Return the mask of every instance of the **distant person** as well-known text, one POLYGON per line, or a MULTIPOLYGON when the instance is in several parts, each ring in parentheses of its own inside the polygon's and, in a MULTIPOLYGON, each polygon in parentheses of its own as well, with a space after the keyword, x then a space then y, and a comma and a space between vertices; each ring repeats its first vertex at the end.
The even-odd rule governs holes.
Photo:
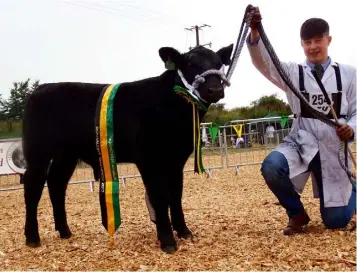
POLYGON ((273 143, 274 139, 274 134, 275 130, 274 126, 273 126, 270 124, 269 124, 266 129, 267 143, 273 143))
POLYGON ((343 126, 335 129, 315 118, 305 107, 301 105, 300 100, 286 85, 278 73, 259 35, 257 25, 261 19, 259 9, 254 7, 255 12, 250 27, 251 31, 247 41, 252 63, 261 74, 286 93, 289 104, 296 117, 293 123, 290 133, 277 148, 266 157, 262 164, 261 171, 267 185, 277 198, 286 211, 289 221, 283 233, 289 235, 302 232, 310 219, 301 201, 300 196, 310 174, 312 173, 314 196, 320 198, 320 211, 324 225, 329 229, 343 228, 347 226, 356 210, 356 189, 351 183, 347 174, 342 168, 338 160, 340 141, 353 141, 356 129, 356 68, 350 65, 334 62, 328 54, 328 48, 332 39, 329 32, 329 25, 325 20, 318 18, 307 19, 301 26, 300 31, 301 46, 306 56, 306 61, 299 65, 293 62, 281 62, 282 67, 298 89, 306 95, 309 99, 310 106, 328 115, 329 119, 334 119, 316 81, 311 72, 314 68, 323 83, 327 92, 331 94, 333 102, 338 110, 336 113, 343 126))
POLYGON ((238 137, 236 141, 236 147, 240 148, 241 147, 244 145, 244 139, 242 137, 238 137))

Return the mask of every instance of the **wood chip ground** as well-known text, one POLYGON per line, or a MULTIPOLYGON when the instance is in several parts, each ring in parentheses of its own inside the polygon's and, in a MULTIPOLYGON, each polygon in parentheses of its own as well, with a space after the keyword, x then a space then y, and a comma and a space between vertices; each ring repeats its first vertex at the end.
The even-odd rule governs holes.
POLYGON ((185 173, 183 205, 187 223, 195 235, 194 240, 178 240, 179 249, 175 254, 167 255, 160 251, 157 242, 155 229, 149 218, 144 199, 144 188, 140 178, 128 179, 126 188, 121 185, 121 202, 122 224, 115 237, 116 248, 110 250, 108 236, 101 224, 97 183, 94 192, 90 192, 88 184, 80 184, 70 185, 67 193, 66 206, 69 225, 74 235, 69 240, 61 240, 54 228, 52 211, 47 188, 45 188, 39 205, 38 216, 42 246, 36 249, 28 248, 24 245, 24 228, 25 211, 23 191, 0 192, 0 270, 49 270, 53 271, 84 270, 188 270, 313 270, 356 271, 356 231, 350 231, 351 223, 346 229, 334 230, 325 230, 320 216, 318 199, 312 197, 311 183, 309 182, 302 196, 302 200, 312 220, 305 234, 288 237, 282 235, 282 229, 287 225, 287 217, 284 210, 264 183, 259 171, 260 166, 241 167, 238 177, 233 168, 213 171, 213 178, 209 179, 190 173, 185 173))

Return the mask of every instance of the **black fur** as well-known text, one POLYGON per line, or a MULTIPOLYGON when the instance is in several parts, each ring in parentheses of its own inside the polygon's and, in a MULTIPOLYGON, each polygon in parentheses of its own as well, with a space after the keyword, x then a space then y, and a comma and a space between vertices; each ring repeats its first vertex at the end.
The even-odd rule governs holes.
MULTIPOLYGON (((114 140, 117 162, 135 163, 139 170, 156 214, 157 235, 164 252, 172 252, 177 249, 168 212, 170 206, 172 225, 180 237, 189 237, 193 235, 186 225, 181 202, 183 186, 183 168, 193 149, 192 106, 184 99, 173 92, 174 84, 183 86, 177 74, 178 66, 191 84, 194 76, 210 69, 220 69, 222 62, 226 64, 232 50, 232 45, 219 50, 219 55, 203 47, 196 48, 183 55, 173 48, 163 48, 158 52, 165 63, 168 59, 175 64, 176 69, 166 71, 159 76, 132 82, 122 83, 115 98, 114 107, 114 140)), ((98 98, 106 84, 97 84, 65 82, 59 83, 41 84, 29 97, 25 109, 23 123, 23 150, 27 164, 27 168, 23 178, 26 209, 26 220, 25 227, 26 245, 34 247, 40 245, 37 218, 37 208, 46 179, 52 203, 56 228, 62 238, 69 238, 72 234, 67 224, 65 208, 65 193, 68 182, 79 159, 92 166, 95 177, 99 179, 99 163, 95 142, 95 112, 98 98)), ((200 95, 209 103, 215 103, 224 96, 223 91, 216 87, 222 84, 217 76, 208 76, 199 89, 200 95)), ((204 113, 200 113, 201 121, 204 113)))

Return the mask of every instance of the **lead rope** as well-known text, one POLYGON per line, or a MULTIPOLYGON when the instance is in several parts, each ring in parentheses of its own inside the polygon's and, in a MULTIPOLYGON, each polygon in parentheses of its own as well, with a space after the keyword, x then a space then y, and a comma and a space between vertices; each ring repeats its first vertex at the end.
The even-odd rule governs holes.
MULTIPOLYGON (((313 115, 319 120, 332 127, 336 129, 342 125, 329 119, 322 113, 312 108, 305 98, 295 87, 291 80, 282 66, 279 59, 276 54, 264 30, 263 26, 260 21, 257 25, 257 29, 268 53, 277 71, 282 79, 285 83, 290 89, 300 100, 307 108, 311 113, 313 115)), ((355 186, 356 178, 355 174, 350 171, 347 166, 343 163, 344 155, 347 152, 342 150, 347 146, 347 142, 341 141, 340 146, 338 160, 340 164, 343 169, 347 174, 353 186, 355 186)), ((254 12, 253 10, 246 18, 250 18, 254 12)), ((247 9, 253 6, 248 5, 247 9)))
MULTIPOLYGON (((254 14, 254 10, 246 16, 246 11, 241 25, 240 32, 238 36, 235 49, 233 55, 232 60, 227 72, 226 77, 229 81, 237 64, 237 63, 243 47, 245 43, 246 38, 248 34, 248 31, 254 14), (245 27, 242 38, 242 30, 245 23, 245 27)), ((225 83, 224 85, 224 89, 226 87, 225 83)))

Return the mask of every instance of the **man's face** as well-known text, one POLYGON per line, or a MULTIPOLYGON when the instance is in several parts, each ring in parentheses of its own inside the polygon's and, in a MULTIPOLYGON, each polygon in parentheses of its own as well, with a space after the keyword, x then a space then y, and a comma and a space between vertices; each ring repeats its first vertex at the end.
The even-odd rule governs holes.
POLYGON ((328 47, 330 44, 332 37, 326 34, 314 37, 310 39, 305 40, 301 40, 301 44, 304 50, 304 52, 306 56, 309 61, 315 64, 320 64, 327 60, 328 54, 328 47))

